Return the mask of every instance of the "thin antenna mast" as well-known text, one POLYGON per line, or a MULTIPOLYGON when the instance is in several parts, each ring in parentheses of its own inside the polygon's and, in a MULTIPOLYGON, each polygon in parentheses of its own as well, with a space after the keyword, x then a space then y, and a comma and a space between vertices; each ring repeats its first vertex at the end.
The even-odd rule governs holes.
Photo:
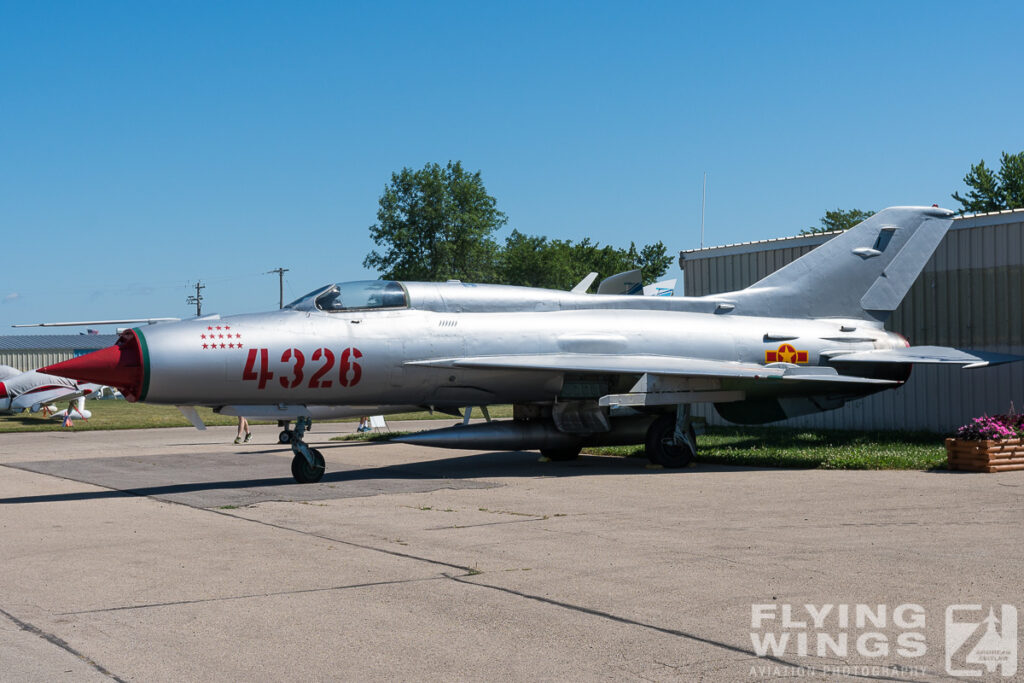
POLYGON ((707 174, 706 170, 703 175, 702 194, 701 222, 700 237, 700 248, 703 249, 704 245, 704 230, 705 216, 706 194, 707 174))

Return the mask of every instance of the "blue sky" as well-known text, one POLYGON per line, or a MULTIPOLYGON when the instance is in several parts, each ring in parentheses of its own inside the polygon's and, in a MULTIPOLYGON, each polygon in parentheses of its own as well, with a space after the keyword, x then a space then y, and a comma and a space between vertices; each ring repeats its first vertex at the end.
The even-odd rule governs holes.
POLYGON ((189 285, 199 278, 206 284, 204 312, 237 313, 277 307, 277 277, 264 271, 286 266, 285 298, 298 296, 324 282, 376 277, 362 268, 379 197, 394 170, 454 159, 477 171, 509 219, 508 230, 624 246, 663 240, 672 252, 698 245, 702 172, 708 172, 706 244, 719 244, 793 234, 836 207, 876 209, 899 204, 955 205, 951 197, 971 163, 1024 149, 1024 92, 1019 83, 1024 5, 1010 2, 656 3, 52 2, 0 2, 0 335, 16 322, 140 316, 188 316, 189 285))

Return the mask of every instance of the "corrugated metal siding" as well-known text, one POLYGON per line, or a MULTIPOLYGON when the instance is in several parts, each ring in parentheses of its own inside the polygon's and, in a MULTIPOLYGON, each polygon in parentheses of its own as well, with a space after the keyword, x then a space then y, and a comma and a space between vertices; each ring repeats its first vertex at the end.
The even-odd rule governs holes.
MULTIPOLYGON (((1024 355, 1024 214, 1020 212, 959 218, 885 327, 905 335, 916 345, 943 345, 1024 355)), ((1019 411, 1024 410, 1024 362, 968 371, 948 366, 916 366, 907 385, 850 403, 838 410, 779 422, 774 424, 809 428, 925 430, 947 432, 981 414, 1005 412, 1012 405, 1019 411)), ((811 246, 793 249, 774 241, 760 250, 739 254, 701 257, 701 253, 686 253, 684 279, 686 296, 700 296, 744 288, 810 250, 811 246)), ((726 424, 711 406, 695 406, 695 414, 702 415, 714 424, 726 424)))
POLYGON ((33 370, 44 366, 71 359, 74 355, 72 350, 37 351, 6 351, 0 352, 0 364, 11 366, 23 371, 33 370))
POLYGON ((118 335, 68 335, 10 335, 0 336, 0 364, 7 365, 26 371, 70 359, 75 356, 111 346, 117 341, 118 335))

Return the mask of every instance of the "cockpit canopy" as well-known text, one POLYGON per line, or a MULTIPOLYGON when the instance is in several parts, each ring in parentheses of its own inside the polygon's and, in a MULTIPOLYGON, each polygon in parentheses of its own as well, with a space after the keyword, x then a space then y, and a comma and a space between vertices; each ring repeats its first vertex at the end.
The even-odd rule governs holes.
POLYGON ((329 312, 360 310, 404 308, 408 306, 408 296, 404 287, 397 281, 370 280, 338 283, 321 287, 286 305, 285 308, 296 310, 318 310, 329 312))

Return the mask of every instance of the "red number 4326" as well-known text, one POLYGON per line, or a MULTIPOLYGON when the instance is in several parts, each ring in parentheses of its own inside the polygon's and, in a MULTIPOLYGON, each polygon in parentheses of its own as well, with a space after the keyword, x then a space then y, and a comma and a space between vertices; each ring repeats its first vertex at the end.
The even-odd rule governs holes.
MULTIPOLYGON (((286 370, 277 376, 280 386, 287 389, 299 388, 304 382, 310 389, 331 388, 336 379, 340 387, 352 387, 359 383, 361 376, 361 366, 357 361, 363 355, 356 347, 350 347, 343 350, 337 358, 337 369, 335 373, 336 356, 334 352, 327 348, 316 348, 309 356, 308 368, 306 353, 296 348, 288 348, 280 355, 280 362, 285 364, 286 370)), ((270 353, 268 348, 250 348, 248 354, 242 376, 243 381, 258 381, 258 389, 265 389, 268 383, 275 378, 275 373, 270 370, 270 353)))

